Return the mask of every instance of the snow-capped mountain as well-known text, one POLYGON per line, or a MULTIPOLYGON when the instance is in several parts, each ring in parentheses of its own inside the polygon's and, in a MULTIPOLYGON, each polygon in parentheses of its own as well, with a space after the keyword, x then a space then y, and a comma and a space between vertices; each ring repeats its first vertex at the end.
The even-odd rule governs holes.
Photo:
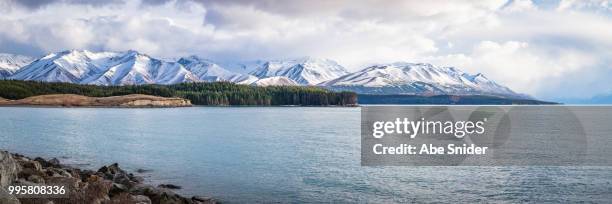
POLYGON ((477 94, 525 98, 529 96, 516 93, 506 87, 498 84, 488 79, 482 74, 471 75, 453 67, 437 67, 430 64, 397 62, 398 63, 384 64, 371 66, 364 69, 320 84, 334 90, 346 90, 369 94, 399 94, 422 95, 473 95, 477 94))
POLYGON ((209 60, 203 59, 196 56, 192 56, 188 57, 185 57, 178 60, 178 63, 182 65, 201 80, 203 81, 212 82, 223 81, 232 82, 240 84, 250 84, 258 80, 258 78, 251 75, 232 72, 225 69, 209 60))
POLYGON ((18 55, 2 53, 0 53, 0 79, 3 79, 8 77, 15 73, 17 70, 33 61, 34 60, 30 57, 18 55))
POLYGON ((19 80, 29 80, 53 82, 63 82, 83 84, 110 85, 155 84, 172 84, 184 82, 195 82, 204 81, 208 82, 225 81, 243 84, 251 84, 259 79, 254 76, 230 72, 211 62, 194 56, 182 58, 175 63, 154 58, 136 51, 116 52, 92 52, 85 50, 69 50, 56 53, 52 53, 34 61, 18 70, 8 78, 19 80))
POLYGON ((136 51, 114 52, 92 52, 85 50, 70 50, 51 54, 35 60, 25 57, 7 54, 0 54, 0 79, 30 80, 52 82, 63 82, 83 84, 110 85, 154 84, 173 84, 185 82, 213 82, 222 81, 259 86, 292 86, 297 85, 318 86, 334 90, 346 90, 364 94, 446 95, 489 95, 516 98, 531 98, 525 95, 516 93, 504 86, 500 85, 480 74, 471 75, 453 67, 437 67, 430 64, 401 62, 371 66, 356 72, 350 73, 343 67, 332 60, 307 57, 291 60, 236 62, 218 63, 195 56, 183 57, 176 61, 157 59, 136 51), (224 66, 231 66, 228 71, 224 66))
POLYGON ((346 69, 334 61, 327 59, 320 59, 308 57, 298 59, 282 61, 269 61, 264 63, 258 68, 251 73, 257 77, 262 78, 277 76, 284 76, 296 82, 301 85, 317 85, 322 82, 334 79, 349 73, 346 69))
POLYGON ((92 52, 85 50, 70 50, 57 53, 52 53, 37 60, 17 71, 10 79, 25 80, 31 80, 53 82, 63 82, 85 84, 108 85, 154 84, 172 84, 176 83, 198 81, 197 77, 187 70, 181 65, 175 62, 167 62, 153 58, 147 55, 139 53, 135 51, 117 52, 92 52))
POLYGON ((260 60, 240 60, 238 61, 215 61, 215 63, 229 71, 242 74, 249 74, 267 62, 268 61, 260 60))
POLYGON ((287 77, 281 76, 274 76, 272 77, 271 77, 260 79, 252 83, 252 85, 261 86, 299 86, 299 84, 291 79, 287 77))

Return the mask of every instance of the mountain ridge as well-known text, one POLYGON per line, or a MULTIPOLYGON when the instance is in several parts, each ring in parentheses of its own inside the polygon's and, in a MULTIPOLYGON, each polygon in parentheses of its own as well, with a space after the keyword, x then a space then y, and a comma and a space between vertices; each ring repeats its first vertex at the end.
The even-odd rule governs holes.
POLYGON ((337 91, 352 91, 362 94, 442 95, 488 95, 513 98, 532 98, 526 95, 517 93, 487 78, 482 73, 472 74, 466 73, 455 67, 439 67, 426 63, 418 63, 398 62, 373 65, 351 73, 338 63, 330 59, 306 57, 284 60, 260 60, 244 63, 220 63, 193 55, 179 58, 175 60, 163 60, 132 50, 120 52, 93 52, 86 50, 67 50, 45 55, 26 64, 24 60, 20 61, 23 66, 19 68, 12 67, 12 72, 0 79, 27 80, 53 82, 65 82, 78 84, 109 85, 170 84, 189 82, 228 82, 258 86, 318 86, 337 91), (231 64, 232 68, 225 68, 231 64))
POLYGON ((0 53, 0 79, 3 79, 12 75, 13 74, 22 67, 32 62, 33 58, 26 56, 11 54, 4 53, 0 53))
POLYGON ((418 63, 397 62, 393 63, 374 65, 363 69, 326 82, 323 85, 336 90, 354 91, 363 94, 392 94, 415 95, 489 95, 522 98, 529 98, 529 96, 523 94, 519 94, 504 86, 498 84, 490 80, 480 73, 472 75, 462 71, 455 67, 439 67, 426 63, 418 63))

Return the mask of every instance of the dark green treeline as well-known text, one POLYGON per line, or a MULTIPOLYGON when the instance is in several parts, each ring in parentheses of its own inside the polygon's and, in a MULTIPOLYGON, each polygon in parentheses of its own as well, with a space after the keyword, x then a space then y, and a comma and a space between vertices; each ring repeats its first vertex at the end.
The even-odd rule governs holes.
POLYGON ((324 89, 316 87, 283 86, 260 87, 245 85, 239 85, 227 82, 199 83, 185 83, 170 85, 143 85, 109 86, 83 85, 67 83, 57 83, 30 81, 0 80, 0 97, 8 99, 20 99, 32 96, 48 94, 76 94, 95 97, 117 96, 131 94, 143 94, 167 97, 179 97, 189 99, 193 104, 200 105, 255 105, 264 106, 289 105, 312 106, 342 106, 353 105, 357 103, 357 94, 350 92, 334 92, 324 89))

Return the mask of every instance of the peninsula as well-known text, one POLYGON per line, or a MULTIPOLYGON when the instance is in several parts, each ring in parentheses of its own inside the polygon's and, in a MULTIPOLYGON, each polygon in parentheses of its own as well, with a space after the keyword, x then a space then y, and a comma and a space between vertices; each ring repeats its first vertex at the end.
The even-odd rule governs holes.
POLYGON ((0 99, 0 106, 50 106, 73 107, 184 107, 191 106, 191 102, 186 99, 175 97, 163 97, 139 94, 133 94, 120 96, 100 97, 91 97, 73 94, 51 94, 47 95, 43 95, 33 96, 17 100, 0 99))

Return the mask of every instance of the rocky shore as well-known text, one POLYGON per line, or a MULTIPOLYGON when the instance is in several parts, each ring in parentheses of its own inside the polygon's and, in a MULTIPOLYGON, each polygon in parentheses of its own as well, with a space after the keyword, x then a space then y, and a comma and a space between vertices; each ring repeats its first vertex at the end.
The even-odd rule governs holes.
POLYGON ((61 164, 57 158, 46 160, 38 157, 33 159, 25 156, 4 151, 0 151, 0 204, 79 204, 83 203, 100 204, 199 204, 217 203, 212 198, 196 196, 189 198, 176 194, 171 189, 181 188, 171 184, 166 184, 156 187, 142 183, 144 179, 121 169, 117 163, 102 167, 96 171, 80 169, 61 164), (50 186, 66 186, 66 195, 57 197, 48 196, 28 197, 9 194, 8 186, 39 186, 41 185, 50 186))
POLYGON ((51 94, 49 95, 42 95, 29 97, 17 100, 12 100, 0 99, 0 105, 9 106, 50 106, 73 107, 185 107, 193 105, 189 100, 181 98, 171 98, 137 94, 133 94, 120 96, 102 97, 93 97, 71 94, 51 94))

